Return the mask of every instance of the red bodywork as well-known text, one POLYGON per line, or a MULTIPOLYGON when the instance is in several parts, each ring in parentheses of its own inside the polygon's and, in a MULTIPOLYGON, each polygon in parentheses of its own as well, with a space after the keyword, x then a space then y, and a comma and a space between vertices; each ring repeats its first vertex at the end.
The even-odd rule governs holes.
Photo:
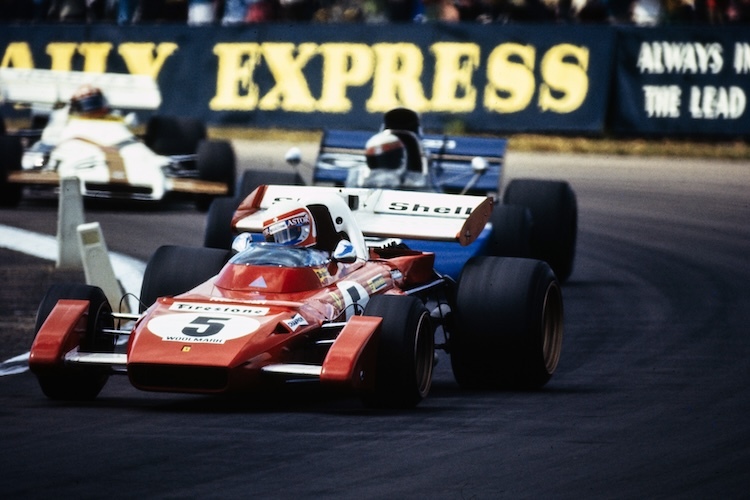
MULTIPOLYGON (((121 356, 131 383, 142 390, 201 393, 226 393, 256 388, 271 380, 309 379, 348 389, 361 389, 372 385, 380 317, 363 316, 362 312, 370 296, 378 294, 402 294, 405 286, 427 282, 433 277, 434 254, 407 250, 385 250, 365 262, 292 268, 227 263, 218 275, 184 294, 159 299, 133 325, 126 354, 121 356)), ((31 351, 30 364, 36 373, 60 368, 76 349, 85 328, 88 301, 60 300, 40 330, 31 351)))

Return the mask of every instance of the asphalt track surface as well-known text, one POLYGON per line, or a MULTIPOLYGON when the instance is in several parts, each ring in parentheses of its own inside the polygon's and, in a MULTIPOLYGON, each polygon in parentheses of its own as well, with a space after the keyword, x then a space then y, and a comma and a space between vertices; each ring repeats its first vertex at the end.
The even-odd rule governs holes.
MULTIPOLYGON (((233 402, 193 396, 143 393, 131 388, 124 378, 112 378, 96 402, 85 404, 63 404, 46 401, 29 372, 0 378, 0 493, 5 498, 200 498, 301 498, 747 498, 750 481, 750 399, 747 388, 750 381, 750 163, 697 160, 550 156, 510 153, 507 175, 569 179, 579 198, 579 244, 574 274, 563 288, 566 317, 562 359, 554 379, 540 392, 462 392, 453 381, 448 358, 441 358, 430 397, 412 412, 376 412, 364 410, 356 399, 338 399, 322 394, 292 393, 281 399, 233 402)), ((103 206, 87 207, 87 219, 100 221, 109 249, 144 260, 160 244, 201 244, 204 217, 185 206, 139 209, 103 206)), ((26 201, 18 210, 0 212, 0 223, 50 234, 55 232, 54 203, 26 201)), ((238 145, 247 167, 260 156, 254 146, 238 145)))

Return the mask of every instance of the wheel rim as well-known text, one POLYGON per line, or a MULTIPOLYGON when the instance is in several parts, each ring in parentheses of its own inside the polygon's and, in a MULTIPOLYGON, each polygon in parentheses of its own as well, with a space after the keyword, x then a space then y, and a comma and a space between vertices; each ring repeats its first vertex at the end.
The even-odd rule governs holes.
POLYGON ((547 373, 551 375, 555 370, 559 362, 562 342, 563 330, 563 312, 561 292, 558 283, 552 282, 548 287, 545 294, 542 318, 542 348, 545 366, 547 373))
POLYGON ((417 325, 414 348, 415 360, 415 378, 418 392, 423 399, 429 391, 431 385, 434 362, 434 338, 430 330, 426 311, 420 317, 417 325))

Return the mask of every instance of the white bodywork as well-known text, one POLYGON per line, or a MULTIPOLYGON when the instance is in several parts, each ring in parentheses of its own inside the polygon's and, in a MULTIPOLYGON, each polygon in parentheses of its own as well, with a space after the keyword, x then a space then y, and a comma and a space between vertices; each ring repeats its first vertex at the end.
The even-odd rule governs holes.
POLYGON ((0 73, 0 100, 6 102, 29 103, 36 107, 51 109, 55 104, 69 102, 75 91, 83 85, 88 84, 102 89, 110 106, 116 109, 133 109, 156 110, 161 104, 161 96, 157 83, 150 76, 123 74, 76 72, 31 69, 1 68, 0 73))
POLYGON ((235 225, 236 231, 256 233, 262 231, 265 212, 273 203, 283 200, 302 200, 319 197, 325 193, 335 193, 348 202, 358 225, 365 237, 394 238, 408 238, 444 241, 458 241, 465 245, 477 238, 488 221, 492 210, 493 201, 490 197, 423 192, 414 192, 395 190, 306 186, 271 186, 262 186, 248 196, 240 207, 241 212, 246 202, 254 200, 259 210, 238 220, 235 225))
POLYGON ((77 177, 81 182, 82 195, 95 195, 87 189, 86 184, 124 184, 150 188, 150 194, 141 197, 157 200, 163 197, 168 188, 163 169, 169 165, 171 160, 152 151, 136 137, 122 119, 115 116, 99 119, 70 116, 66 106, 51 113, 50 120, 39 141, 25 153, 22 162, 22 171, 33 171, 43 164, 45 152, 49 152, 46 169, 56 172, 59 177, 77 177))

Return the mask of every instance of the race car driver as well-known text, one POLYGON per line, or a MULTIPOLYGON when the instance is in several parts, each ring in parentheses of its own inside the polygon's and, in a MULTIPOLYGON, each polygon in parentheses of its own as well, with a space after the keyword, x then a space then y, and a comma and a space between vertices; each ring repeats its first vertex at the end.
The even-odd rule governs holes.
MULTIPOLYGON (((409 139, 414 140, 414 154, 419 155, 420 148, 415 137, 407 132, 401 130, 403 140, 392 130, 386 129, 372 136, 365 145, 366 166, 351 170, 346 181, 347 187, 358 187, 392 189, 403 189, 418 190, 427 187, 427 177, 420 171, 410 171, 408 167, 409 161, 409 150, 403 141, 409 139)), ((421 162, 421 158, 415 158, 416 163, 421 162)))
MULTIPOLYGON (((304 202, 289 200, 279 202, 270 207, 263 225, 262 235, 265 241, 285 245, 323 250, 340 262, 348 262, 363 261, 367 259, 368 253, 364 238, 349 207, 342 198, 333 193, 319 198, 306 200, 304 202)), ((239 235, 231 246, 235 252, 243 250, 253 240, 247 235, 239 235)))
POLYGON ((102 118, 108 115, 110 110, 107 100, 99 88, 88 84, 85 84, 78 88, 75 93, 71 96, 70 107, 70 115, 88 118, 102 118))

